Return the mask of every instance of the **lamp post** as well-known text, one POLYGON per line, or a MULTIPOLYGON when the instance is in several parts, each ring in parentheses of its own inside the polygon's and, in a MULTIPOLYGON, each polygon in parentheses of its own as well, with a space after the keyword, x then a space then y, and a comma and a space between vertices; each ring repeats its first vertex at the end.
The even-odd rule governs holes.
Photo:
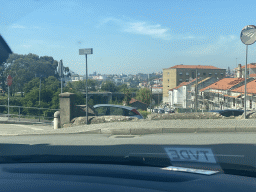
POLYGON ((252 25, 246 25, 242 30, 240 36, 241 41, 246 45, 246 56, 245 73, 244 72, 245 76, 244 95, 244 117, 246 120, 246 110, 247 94, 246 86, 247 82, 247 63, 248 49, 248 45, 255 43, 256 39, 256 26, 252 25))
POLYGON ((93 54, 93 50, 92 48, 89 48, 85 49, 79 49, 79 55, 85 55, 86 65, 86 124, 88 124, 88 83, 87 85, 88 81, 88 74, 87 59, 87 54, 93 54))

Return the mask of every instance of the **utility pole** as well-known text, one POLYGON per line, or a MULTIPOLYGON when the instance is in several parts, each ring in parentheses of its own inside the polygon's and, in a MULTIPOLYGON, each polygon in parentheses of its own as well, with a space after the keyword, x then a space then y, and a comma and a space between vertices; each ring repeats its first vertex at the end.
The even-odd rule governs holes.
POLYGON ((196 67, 196 80, 195 93, 195 110, 197 113, 198 105, 198 77, 197 79, 198 72, 196 67))
POLYGON ((88 124, 88 73, 87 58, 87 54, 93 54, 93 50, 92 48, 88 48, 86 49, 79 49, 79 55, 85 55, 86 67, 86 124, 88 124))

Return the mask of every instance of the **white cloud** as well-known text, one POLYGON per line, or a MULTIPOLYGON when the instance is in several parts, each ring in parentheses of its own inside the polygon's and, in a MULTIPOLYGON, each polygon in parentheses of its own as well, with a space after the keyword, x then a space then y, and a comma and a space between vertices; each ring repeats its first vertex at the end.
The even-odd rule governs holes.
POLYGON ((159 38, 167 40, 170 40, 171 38, 171 34, 169 33, 169 29, 165 28, 158 24, 154 25, 149 24, 145 22, 128 22, 130 23, 126 23, 124 27, 124 31, 127 32, 137 34, 150 36, 154 38, 159 38))
POLYGON ((23 48, 31 48, 33 46, 31 45, 22 45, 23 48))
MULTIPOLYGON (((198 46, 194 46, 186 53, 188 54, 197 56, 204 55, 223 54, 230 54, 238 51, 238 48, 240 51, 240 46, 238 46, 243 44, 240 44, 239 35, 238 37, 234 35, 229 35, 227 36, 219 36, 218 38, 211 40, 212 43, 210 43, 203 45, 198 46), (212 42, 213 41, 215 42, 212 42)), ((208 40, 210 41, 210 39, 208 40)))
POLYGON ((149 36, 153 38, 158 38, 167 40, 171 39, 171 34, 169 33, 169 29, 161 26, 162 25, 158 24, 153 25, 146 22, 138 21, 133 22, 129 21, 126 21, 121 19, 117 19, 113 17, 109 17, 102 20, 97 27, 100 27, 109 23, 113 23, 119 26, 123 32, 136 34, 149 36))
POLYGON ((135 34, 149 36, 153 38, 156 38, 164 40, 180 40, 205 39, 205 37, 199 36, 195 36, 191 34, 187 33, 188 34, 174 34, 170 32, 172 28, 165 27, 159 24, 150 24, 149 22, 141 21, 132 21, 129 19, 123 18, 125 19, 119 19, 112 17, 109 17, 102 19, 97 26, 98 28, 109 24, 115 24, 115 26, 119 27, 122 32, 135 34))
POLYGON ((25 28, 25 26, 16 24, 14 24, 10 27, 15 28, 21 28, 19 29, 24 28, 25 28))

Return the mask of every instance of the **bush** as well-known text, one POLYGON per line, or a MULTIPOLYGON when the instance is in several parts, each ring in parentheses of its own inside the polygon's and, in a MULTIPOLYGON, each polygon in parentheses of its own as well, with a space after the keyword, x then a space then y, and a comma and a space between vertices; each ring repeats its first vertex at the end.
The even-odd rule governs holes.
POLYGON ((146 119, 149 114, 151 114, 151 112, 149 112, 138 109, 138 110, 142 116, 146 119))

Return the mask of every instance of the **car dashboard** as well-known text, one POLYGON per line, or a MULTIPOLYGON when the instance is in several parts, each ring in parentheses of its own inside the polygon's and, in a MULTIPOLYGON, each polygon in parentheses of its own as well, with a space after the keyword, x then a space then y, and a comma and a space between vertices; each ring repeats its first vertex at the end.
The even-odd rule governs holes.
POLYGON ((34 191, 52 191, 56 192, 61 191, 140 191, 178 191, 182 192, 189 191, 210 191, 226 191, 255 191, 256 187, 256 178, 237 176, 220 173, 217 173, 209 175, 173 171, 159 167, 122 165, 104 164, 64 163, 23 163, 17 164, 0 164, 0 177, 1 191, 27 191, 25 192, 34 191))

